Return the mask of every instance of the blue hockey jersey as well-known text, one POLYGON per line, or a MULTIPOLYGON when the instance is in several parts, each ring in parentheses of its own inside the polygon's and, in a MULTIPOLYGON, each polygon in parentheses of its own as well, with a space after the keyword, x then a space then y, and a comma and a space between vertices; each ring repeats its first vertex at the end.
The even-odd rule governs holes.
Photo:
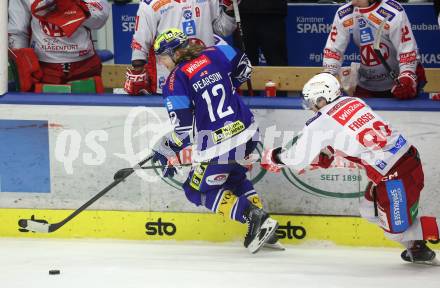
POLYGON ((227 45, 220 45, 207 48, 195 59, 178 64, 170 74, 163 88, 163 95, 171 122, 174 127, 173 141, 178 145, 188 145, 193 141, 193 161, 199 162, 208 160, 224 154, 255 137, 258 129, 251 111, 242 101, 236 90, 242 83, 249 79, 252 68, 246 55, 227 45))

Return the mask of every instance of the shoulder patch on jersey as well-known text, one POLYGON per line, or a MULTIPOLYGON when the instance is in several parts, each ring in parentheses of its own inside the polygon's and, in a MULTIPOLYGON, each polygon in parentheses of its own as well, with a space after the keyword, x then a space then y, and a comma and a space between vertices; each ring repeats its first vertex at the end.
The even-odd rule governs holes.
POLYGON ((346 28, 351 27, 354 23, 353 17, 352 17, 348 19, 343 21, 343 26, 346 28))
POLYGON ((402 6, 398 3, 392 0, 389 0, 385 2, 387 4, 392 7, 398 11, 402 11, 404 10, 402 6))
POLYGON ((211 60, 205 55, 202 54, 202 55, 188 63, 184 65, 181 69, 181 71, 185 73, 188 77, 190 79, 198 72, 205 67, 210 64, 211 64, 211 60))
MULTIPOLYGON (((369 20, 377 25, 381 25, 382 21, 382 20, 377 17, 377 16, 373 14, 375 13, 370 13, 368 17, 369 20)), ((389 30, 390 28, 390 26, 387 22, 384 27, 385 30, 389 30)))
POLYGON ((187 95, 183 95, 181 96, 169 96, 165 98, 165 105, 168 111, 172 111, 190 108, 190 100, 187 95))
POLYGON ((348 6, 344 8, 344 6, 340 8, 341 9, 337 11, 339 12, 337 12, 340 19, 343 19, 344 17, 353 13, 353 5, 348 5, 348 6))
POLYGON ((327 113, 330 117, 331 116, 338 110, 347 103, 355 99, 356 98, 350 97, 348 97, 348 98, 341 101, 333 106, 327 113))
POLYGON ((388 21, 392 21, 396 15, 395 13, 388 10, 382 7, 381 7, 375 11, 376 13, 385 18, 388 17, 389 17, 388 21))
POLYGON ((308 126, 318 118, 322 115, 322 113, 318 111, 313 117, 308 120, 307 121, 305 125, 308 126))
POLYGON ((166 5, 171 3, 171 0, 159 0, 155 3, 154 3, 152 7, 155 12, 156 12, 161 8, 166 5))
POLYGON ((413 63, 417 61, 417 52, 415 50, 405 53, 400 53, 399 56, 399 63, 404 64, 408 64, 413 63))
POLYGON ((232 47, 228 45, 219 45, 217 46, 216 46, 226 57, 230 62, 237 54, 233 47, 232 47))

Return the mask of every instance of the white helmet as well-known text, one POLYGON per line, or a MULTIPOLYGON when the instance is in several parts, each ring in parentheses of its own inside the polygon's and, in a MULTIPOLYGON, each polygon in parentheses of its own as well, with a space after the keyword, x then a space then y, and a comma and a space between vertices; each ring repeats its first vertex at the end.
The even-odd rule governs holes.
POLYGON ((303 88, 302 93, 304 99, 303 106, 306 110, 316 106, 317 102, 322 98, 323 98, 329 103, 333 101, 342 94, 340 84, 336 77, 328 73, 321 73, 314 76, 305 84, 303 88))

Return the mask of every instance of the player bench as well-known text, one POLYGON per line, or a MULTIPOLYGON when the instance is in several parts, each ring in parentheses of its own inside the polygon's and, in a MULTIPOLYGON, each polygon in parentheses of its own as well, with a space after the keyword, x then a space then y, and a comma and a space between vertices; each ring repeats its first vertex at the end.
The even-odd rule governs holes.
MULTIPOLYGON (((256 66, 254 69, 252 76, 253 89, 258 90, 264 90, 264 86, 267 81, 271 80, 277 84, 277 90, 282 91, 301 91, 304 84, 314 75, 322 71, 322 67, 296 67, 292 66, 284 67, 256 66)), ((105 88, 119 88, 124 86, 126 67, 129 65, 113 64, 104 64, 103 69, 102 76, 105 88)), ((440 68, 426 68, 426 73, 428 82, 424 90, 428 93, 440 91, 440 68)))

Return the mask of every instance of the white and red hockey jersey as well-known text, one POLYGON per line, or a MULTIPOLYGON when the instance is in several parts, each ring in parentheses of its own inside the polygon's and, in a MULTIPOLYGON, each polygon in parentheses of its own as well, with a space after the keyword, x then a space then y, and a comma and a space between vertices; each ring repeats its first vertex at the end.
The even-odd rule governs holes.
POLYGON ((91 30, 100 28, 105 25, 110 11, 110 6, 106 0, 81 0, 89 7, 90 16, 74 33, 71 37, 66 37, 60 28, 48 23, 41 21, 32 15, 31 10, 31 6, 34 2, 39 1, 38 7, 52 6, 53 0, 14 0, 9 2, 9 21, 8 25, 9 45, 10 48, 20 48, 33 47, 40 61, 51 63, 67 63, 79 61, 89 58, 95 54, 94 48, 91 36, 91 30))
POLYGON ((398 74, 404 71, 410 71, 415 73, 417 65, 420 60, 418 49, 408 18, 403 8, 399 3, 392 0, 384 0, 375 3, 366 8, 361 8, 355 7, 350 3, 344 5, 339 8, 335 16, 331 31, 327 40, 324 51, 323 66, 325 71, 337 75, 343 61, 346 48, 352 35, 355 43, 360 48, 360 66, 359 70, 358 83, 361 87, 371 91, 383 91, 390 90, 394 84, 392 79, 388 75, 386 70, 373 50, 373 45, 377 29, 383 20, 388 17, 388 21, 382 34, 380 44, 380 48, 384 57, 391 68, 398 74))
POLYGON ((351 161, 364 165, 369 178, 376 183, 380 182, 393 166, 408 150, 411 145, 400 133, 378 115, 361 99, 352 97, 341 97, 320 109, 306 124, 295 144, 279 155, 279 159, 285 164, 295 169, 300 170, 315 162, 320 152, 329 146, 333 148, 336 154, 346 158, 351 161))
MULTIPOLYGON (((214 34, 222 36, 228 36, 232 34, 236 27, 235 18, 229 16, 220 8, 218 0, 144 0, 139 3, 139 8, 137 13, 135 31, 132 43, 132 60, 147 60, 151 48, 157 35, 162 33, 169 28, 176 28, 180 29, 190 38, 197 38, 203 41, 207 47, 215 44, 214 34)), ((158 89, 165 81, 169 72, 164 66, 158 64, 156 68, 157 70, 157 83, 158 89)))

